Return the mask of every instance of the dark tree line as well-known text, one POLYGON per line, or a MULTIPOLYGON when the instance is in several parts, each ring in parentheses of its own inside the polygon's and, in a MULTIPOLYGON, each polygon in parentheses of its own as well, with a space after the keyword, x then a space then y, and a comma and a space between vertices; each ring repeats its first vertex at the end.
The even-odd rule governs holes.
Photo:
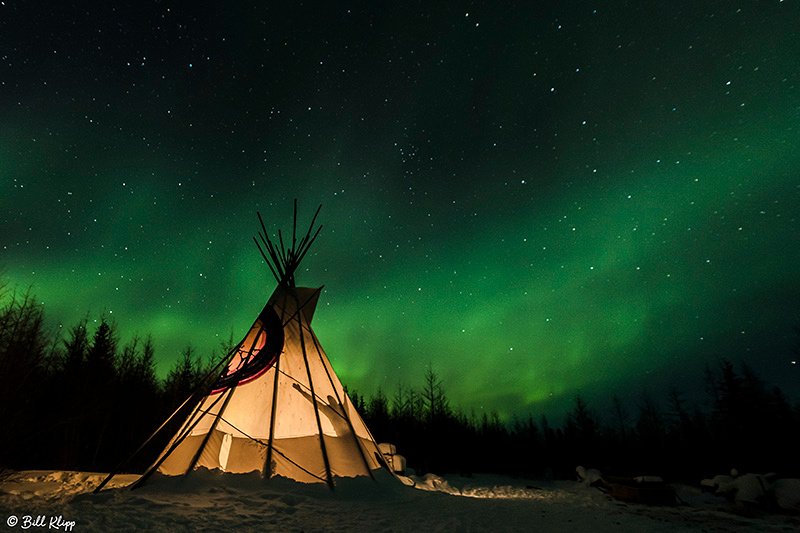
MULTIPOLYGON (((113 323, 102 317, 95 321, 83 318, 64 335, 46 329, 42 308, 29 293, 21 294, 0 288, 0 448, 0 468, 42 468, 108 471, 139 446, 197 387, 206 370, 190 346, 163 381, 156 376, 153 339, 136 337, 122 345, 113 323)), ((134 470, 144 469, 171 434, 168 430, 153 442, 154 452, 139 457, 130 467, 134 470)))
MULTIPOLYGON (((562 428, 553 427, 546 416, 516 418, 503 422, 496 412, 466 413, 450 404, 440 377, 429 367, 419 388, 399 384, 389 397, 381 390, 367 398, 352 390, 351 399, 378 441, 393 443, 417 472, 455 473, 490 472, 532 476, 572 477, 577 464, 615 474, 653 474, 675 478, 694 479, 735 469, 759 472, 776 471, 782 475, 800 475, 800 408, 792 407, 778 388, 769 388, 749 366, 722 361, 717 368, 705 369, 706 403, 692 404, 675 387, 662 399, 643 392, 636 406, 627 406, 614 396, 601 415, 580 396, 576 396, 562 428)), ((156 375, 153 339, 135 337, 122 345, 113 323, 102 317, 97 320, 82 319, 64 334, 47 330, 42 307, 31 294, 7 290, 0 277, 0 468, 108 471, 141 444, 192 393, 210 369, 189 345, 163 380, 156 375)), ((141 471, 151 463, 185 416, 179 415, 126 470, 141 471)), ((220 350, 227 352, 233 343, 231 338, 220 350)))
POLYGON ((417 390, 399 385, 391 401, 380 391, 368 400, 356 394, 351 395, 377 440, 393 442, 417 472, 455 473, 491 472, 538 477, 573 477, 577 464, 597 468, 607 474, 626 475, 659 475, 666 478, 692 480, 727 472, 734 468, 742 472, 773 472, 785 476, 800 476, 800 406, 792 407, 778 388, 769 388, 746 363, 737 371, 731 362, 723 359, 717 368, 706 367, 707 403, 693 406, 676 388, 670 388, 662 403, 645 390, 634 407, 627 407, 614 395, 602 416, 589 406, 581 395, 575 397, 563 428, 552 428, 546 416, 517 418, 503 424, 496 413, 466 414, 451 407, 438 377, 429 368, 421 389, 417 390))

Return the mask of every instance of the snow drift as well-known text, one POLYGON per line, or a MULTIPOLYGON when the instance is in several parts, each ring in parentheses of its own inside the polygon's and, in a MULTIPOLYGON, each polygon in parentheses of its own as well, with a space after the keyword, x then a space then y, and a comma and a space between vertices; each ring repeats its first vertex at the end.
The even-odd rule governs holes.
MULTIPOLYGON (((702 491, 700 487, 676 486, 684 505, 666 508, 627 504, 612 500, 595 488, 571 481, 547 482, 486 475, 470 478, 434 476, 409 477, 415 488, 387 480, 378 483, 362 479, 338 479, 335 490, 278 478, 266 482, 259 475, 233 475, 201 470, 185 478, 157 478, 134 492, 124 487, 138 477, 130 475, 115 478, 109 488, 96 495, 90 493, 105 475, 97 473, 50 471, 13 472, 0 483, 0 510, 4 525, 27 516, 61 517, 75 523, 73 531, 304 531, 526 531, 549 532, 578 531, 638 531, 663 532, 688 531, 784 531, 798 527, 800 520, 796 515, 762 514, 743 516, 729 500, 702 491)), ((15 527, 6 526, 9 531, 20 530, 19 521, 15 527)))

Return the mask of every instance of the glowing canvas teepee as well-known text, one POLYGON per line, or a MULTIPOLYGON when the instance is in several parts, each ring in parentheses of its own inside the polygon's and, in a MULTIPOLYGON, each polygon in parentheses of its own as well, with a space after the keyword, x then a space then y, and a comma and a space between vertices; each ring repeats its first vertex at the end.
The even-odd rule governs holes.
POLYGON ((383 465, 382 457, 369 431, 348 397, 311 327, 311 322, 321 289, 294 287, 294 272, 321 228, 312 235, 316 213, 307 233, 298 241, 293 230, 291 245, 280 233, 277 246, 268 236, 262 220, 259 249, 279 284, 245 337, 218 366, 213 383, 153 465, 136 484, 141 484, 155 471, 168 475, 183 475, 201 467, 236 473, 261 472, 264 477, 281 476, 304 482, 323 482, 333 487, 335 477, 369 476, 383 465))

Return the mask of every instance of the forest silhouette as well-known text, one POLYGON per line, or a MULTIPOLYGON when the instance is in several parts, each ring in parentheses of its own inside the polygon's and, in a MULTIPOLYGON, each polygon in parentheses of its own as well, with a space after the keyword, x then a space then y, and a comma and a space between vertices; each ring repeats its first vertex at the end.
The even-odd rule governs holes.
MULTIPOLYGON (((769 386, 749 366, 722 359, 716 367, 705 367, 705 401, 691 403, 677 387, 670 388, 665 398, 656 398, 644 390, 635 406, 626 405, 615 395, 601 414, 580 395, 575 396, 562 428, 553 426, 547 416, 501 419, 497 413, 468 413, 451 404, 440 376, 428 366, 418 387, 399 383, 389 394, 380 389, 370 397, 349 390, 350 397, 378 442, 392 442, 418 475, 428 472, 466 474, 486 472, 535 477, 572 478, 578 464, 618 475, 658 474, 666 479, 696 480, 736 468, 742 472, 775 472, 783 477, 800 475, 800 405, 792 406, 779 388, 769 386)), ((55 332, 45 323, 44 308, 29 292, 21 293, 0 282, 0 469, 54 469, 108 472, 139 447, 176 408, 194 393, 212 366, 233 347, 233 338, 203 360, 189 344, 163 380, 157 376, 153 338, 136 336, 122 344, 114 324, 105 317, 80 319, 64 333, 55 332)), ((183 419, 181 414, 125 467, 129 472, 140 472, 147 468, 183 419)))

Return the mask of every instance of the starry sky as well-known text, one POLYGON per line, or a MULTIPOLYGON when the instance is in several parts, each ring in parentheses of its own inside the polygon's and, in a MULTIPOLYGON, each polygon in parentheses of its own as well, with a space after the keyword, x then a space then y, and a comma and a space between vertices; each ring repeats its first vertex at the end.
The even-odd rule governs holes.
POLYGON ((297 275, 299 285, 325 287, 313 324, 341 380, 361 392, 394 391, 398 382, 419 387, 428 365, 438 373, 453 404, 467 410, 496 410, 502 415, 564 411, 578 392, 594 402, 674 385, 688 393, 702 390, 702 368, 726 358, 747 363, 790 395, 800 388, 797 347, 800 247, 800 7, 796 1, 554 2, 497 3, 455 2, 52 2, 47 5, 7 0, 0 1, 0 263, 5 281, 21 289, 32 287, 52 328, 65 331, 83 317, 114 319, 123 341, 152 333, 162 376, 188 343, 208 357, 228 336, 243 336, 275 286, 253 242, 260 210, 270 232, 291 229, 292 200, 298 197, 300 226, 307 223, 319 203, 323 230, 297 275))

